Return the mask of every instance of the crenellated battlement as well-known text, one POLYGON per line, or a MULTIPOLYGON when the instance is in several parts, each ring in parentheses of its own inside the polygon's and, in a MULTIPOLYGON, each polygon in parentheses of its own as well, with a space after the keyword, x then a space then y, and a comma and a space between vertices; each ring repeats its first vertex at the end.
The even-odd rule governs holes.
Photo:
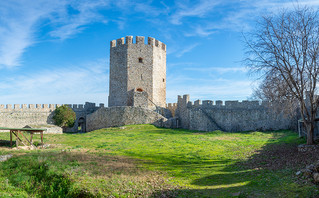
MULTIPOLYGON (((40 111, 47 111, 54 110, 58 107, 63 106, 60 104, 13 104, 15 105, 9 104, 0 104, 0 112, 11 111, 27 111, 31 110, 40 111)), ((102 103, 99 104, 99 106, 96 106, 95 103, 90 103, 86 102, 83 106, 83 104, 65 104, 70 107, 74 110, 84 110, 92 108, 94 109, 97 108, 104 107, 104 104, 102 103)))
POLYGON ((177 107, 177 103, 167 103, 166 108, 172 108, 177 107))
POLYGON ((200 101, 202 100, 197 100, 193 102, 189 100, 189 95, 183 95, 183 98, 182 96, 178 96, 178 104, 183 106, 187 106, 187 108, 199 108, 197 107, 206 108, 224 108, 228 109, 237 108, 242 108, 240 109, 247 108, 245 109, 259 108, 266 107, 269 103, 265 101, 262 102, 258 101, 252 101, 244 100, 240 102, 241 101, 236 100, 230 101, 226 101, 216 100, 215 102, 211 100, 206 100, 200 101))
POLYGON ((155 39, 151 37, 148 37, 147 42, 147 44, 145 44, 145 37, 143 36, 136 36, 135 39, 135 43, 134 43, 133 38, 133 36, 126 36, 124 39, 124 37, 114 40, 113 39, 110 43, 111 48, 117 47, 125 45, 133 45, 131 44, 142 45, 148 45, 158 47, 165 51, 166 51, 166 45, 160 41, 155 39))

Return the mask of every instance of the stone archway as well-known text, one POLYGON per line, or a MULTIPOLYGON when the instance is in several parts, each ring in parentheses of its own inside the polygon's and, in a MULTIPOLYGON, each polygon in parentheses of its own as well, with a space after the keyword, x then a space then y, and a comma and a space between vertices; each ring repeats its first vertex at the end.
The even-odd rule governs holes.
POLYGON ((84 117, 80 117, 78 121, 78 132, 86 132, 86 122, 84 117))

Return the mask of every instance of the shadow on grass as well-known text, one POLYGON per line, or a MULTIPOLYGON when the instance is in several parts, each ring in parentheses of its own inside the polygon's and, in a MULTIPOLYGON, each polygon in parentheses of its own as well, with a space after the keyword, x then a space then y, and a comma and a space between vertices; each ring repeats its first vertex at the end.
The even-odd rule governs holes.
MULTIPOLYGON (((309 164, 314 162, 319 159, 319 153, 309 152, 302 153, 298 152, 297 147, 301 141, 295 138, 293 140, 285 135, 279 137, 275 134, 278 141, 275 144, 271 138, 261 149, 257 151, 246 160, 238 161, 232 163, 228 161, 220 161, 221 164, 226 164, 222 169, 217 171, 216 174, 209 174, 210 169, 207 169, 207 176, 199 178, 193 179, 191 184, 200 188, 198 189, 183 189, 158 191, 152 195, 154 197, 226 197, 232 196, 247 197, 272 197, 288 197, 292 196, 309 197, 317 197, 316 187, 311 184, 296 184, 295 172, 309 164)), ((183 168, 192 167, 189 171, 193 171, 197 169, 197 164, 185 164, 183 168)), ((214 166, 217 162, 213 161, 210 165, 214 166)), ((172 163, 175 163, 173 159, 172 163)))
MULTIPOLYGON (((0 147, 7 147, 11 148, 10 144, 10 140, 0 140, 0 147)), ((15 146, 16 142, 17 141, 12 141, 12 146, 15 146)))

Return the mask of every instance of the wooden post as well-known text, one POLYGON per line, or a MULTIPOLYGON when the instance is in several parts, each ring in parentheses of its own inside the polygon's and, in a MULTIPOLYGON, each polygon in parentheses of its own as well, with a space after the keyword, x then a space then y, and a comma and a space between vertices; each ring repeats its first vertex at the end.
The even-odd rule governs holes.
POLYGON ((12 130, 10 130, 10 145, 12 148, 12 130))
POLYGON ((17 130, 16 135, 16 147, 20 146, 19 145, 19 139, 18 141, 19 137, 18 138, 19 135, 17 130))
POLYGON ((43 148, 43 131, 40 132, 41 136, 41 142, 43 148))
POLYGON ((30 142, 32 143, 33 136, 33 132, 30 132, 30 142))

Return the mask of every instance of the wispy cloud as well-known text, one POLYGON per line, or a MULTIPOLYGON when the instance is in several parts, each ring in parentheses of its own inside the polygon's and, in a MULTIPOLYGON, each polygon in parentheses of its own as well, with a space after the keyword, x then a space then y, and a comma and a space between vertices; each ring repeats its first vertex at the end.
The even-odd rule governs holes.
POLYGON ((49 3, 45 4, 43 0, 36 3, 33 1, 13 1, 0 1, 0 6, 0 67, 12 67, 20 65, 20 58, 25 49, 35 43, 36 41, 34 37, 35 29, 38 21, 44 17, 45 17, 47 13, 52 11, 56 9, 56 5, 57 6, 61 5, 59 3, 55 4, 51 4, 49 3))
POLYGON ((223 74, 232 72, 241 72, 245 73, 248 72, 248 68, 244 67, 188 67, 190 68, 185 68, 185 70, 201 72, 217 72, 221 74, 223 74))
POLYGON ((52 37, 58 38, 62 40, 66 39, 78 33, 83 31, 86 27, 84 26, 94 22, 101 21, 105 23, 108 21, 100 14, 99 14, 98 10, 110 4, 107 1, 100 0, 96 1, 73 1, 67 6, 62 7, 59 11, 58 16, 60 17, 51 17, 51 22, 54 27, 55 25, 55 29, 49 33, 52 37))
POLYGON ((190 4, 186 5, 186 1, 185 3, 184 1, 177 4, 178 8, 176 12, 171 16, 171 18, 170 22, 173 24, 178 25, 183 23, 181 22, 184 17, 202 17, 204 16, 214 8, 215 6, 220 4, 222 2, 218 0, 210 1, 212 0, 202 0, 195 4, 190 4))
MULTIPOLYGON (((297 1, 285 0, 284 1, 268 0, 253 1, 249 0, 242 0, 240 1, 227 1, 219 2, 217 1, 205 8, 203 14, 199 14, 198 16, 206 20, 202 21, 195 26, 191 26, 188 31, 183 34, 186 36, 195 36, 206 37, 211 35, 219 31, 224 30, 228 30, 236 32, 250 31, 256 19, 256 16, 259 16, 278 12, 278 10, 287 9, 292 9, 299 6, 319 7, 319 1, 311 0, 301 0, 297 1), (217 9, 224 6, 231 8, 233 7, 233 9, 223 10, 223 14, 216 18, 216 16, 211 17, 211 10, 219 10, 217 9)), ((181 24, 182 19, 187 16, 192 16, 193 11, 191 6, 187 6, 187 7, 176 12, 172 17, 171 23, 176 24, 181 24)), ((201 2, 194 6, 195 12, 197 7, 201 8, 206 2, 201 2)))
POLYGON ((0 87, 0 91, 7 94, 1 97, 1 101, 4 103, 16 103, 19 101, 23 101, 26 103, 56 103, 60 104, 65 103, 83 103, 86 101, 90 101, 98 103, 101 102, 105 103, 107 100, 107 94, 108 90, 107 85, 107 67, 108 63, 103 59, 95 61, 89 62, 77 66, 67 65, 63 68, 58 68, 54 70, 45 70, 37 73, 33 73, 25 75, 20 75, 13 78, 8 77, 1 80, 0 87))
POLYGON ((176 102, 177 95, 190 94, 191 100, 195 100, 199 99, 204 100, 228 100, 232 99, 239 100, 246 100, 251 96, 252 92, 252 85, 253 81, 241 80, 217 79, 212 79, 208 82, 202 83, 195 80, 191 81, 193 83, 189 83, 187 80, 181 81, 177 83, 168 79, 167 100, 169 102, 176 102))
POLYGON ((212 28, 205 26, 204 27, 199 25, 191 29, 195 30, 191 32, 186 32, 184 35, 188 37, 193 36, 207 37, 208 36, 217 32, 217 31, 213 29, 215 28, 212 28))
POLYGON ((199 43, 197 43, 187 46, 182 50, 177 53, 176 56, 179 57, 183 56, 184 54, 189 52, 193 50, 193 49, 199 45, 199 43))
POLYGON ((38 42, 36 35, 39 30, 41 21, 46 21, 46 26, 53 28, 48 35, 60 39, 66 39, 82 31, 85 25, 99 20, 103 22, 107 22, 96 12, 102 7, 108 5, 107 0, 91 1, 87 1, 83 0, 79 1, 54 1, 36 0, 32 1, 22 0, 12 0, 10 1, 0 1, 0 66, 1 67, 12 67, 21 65, 21 56, 27 48, 38 42))

